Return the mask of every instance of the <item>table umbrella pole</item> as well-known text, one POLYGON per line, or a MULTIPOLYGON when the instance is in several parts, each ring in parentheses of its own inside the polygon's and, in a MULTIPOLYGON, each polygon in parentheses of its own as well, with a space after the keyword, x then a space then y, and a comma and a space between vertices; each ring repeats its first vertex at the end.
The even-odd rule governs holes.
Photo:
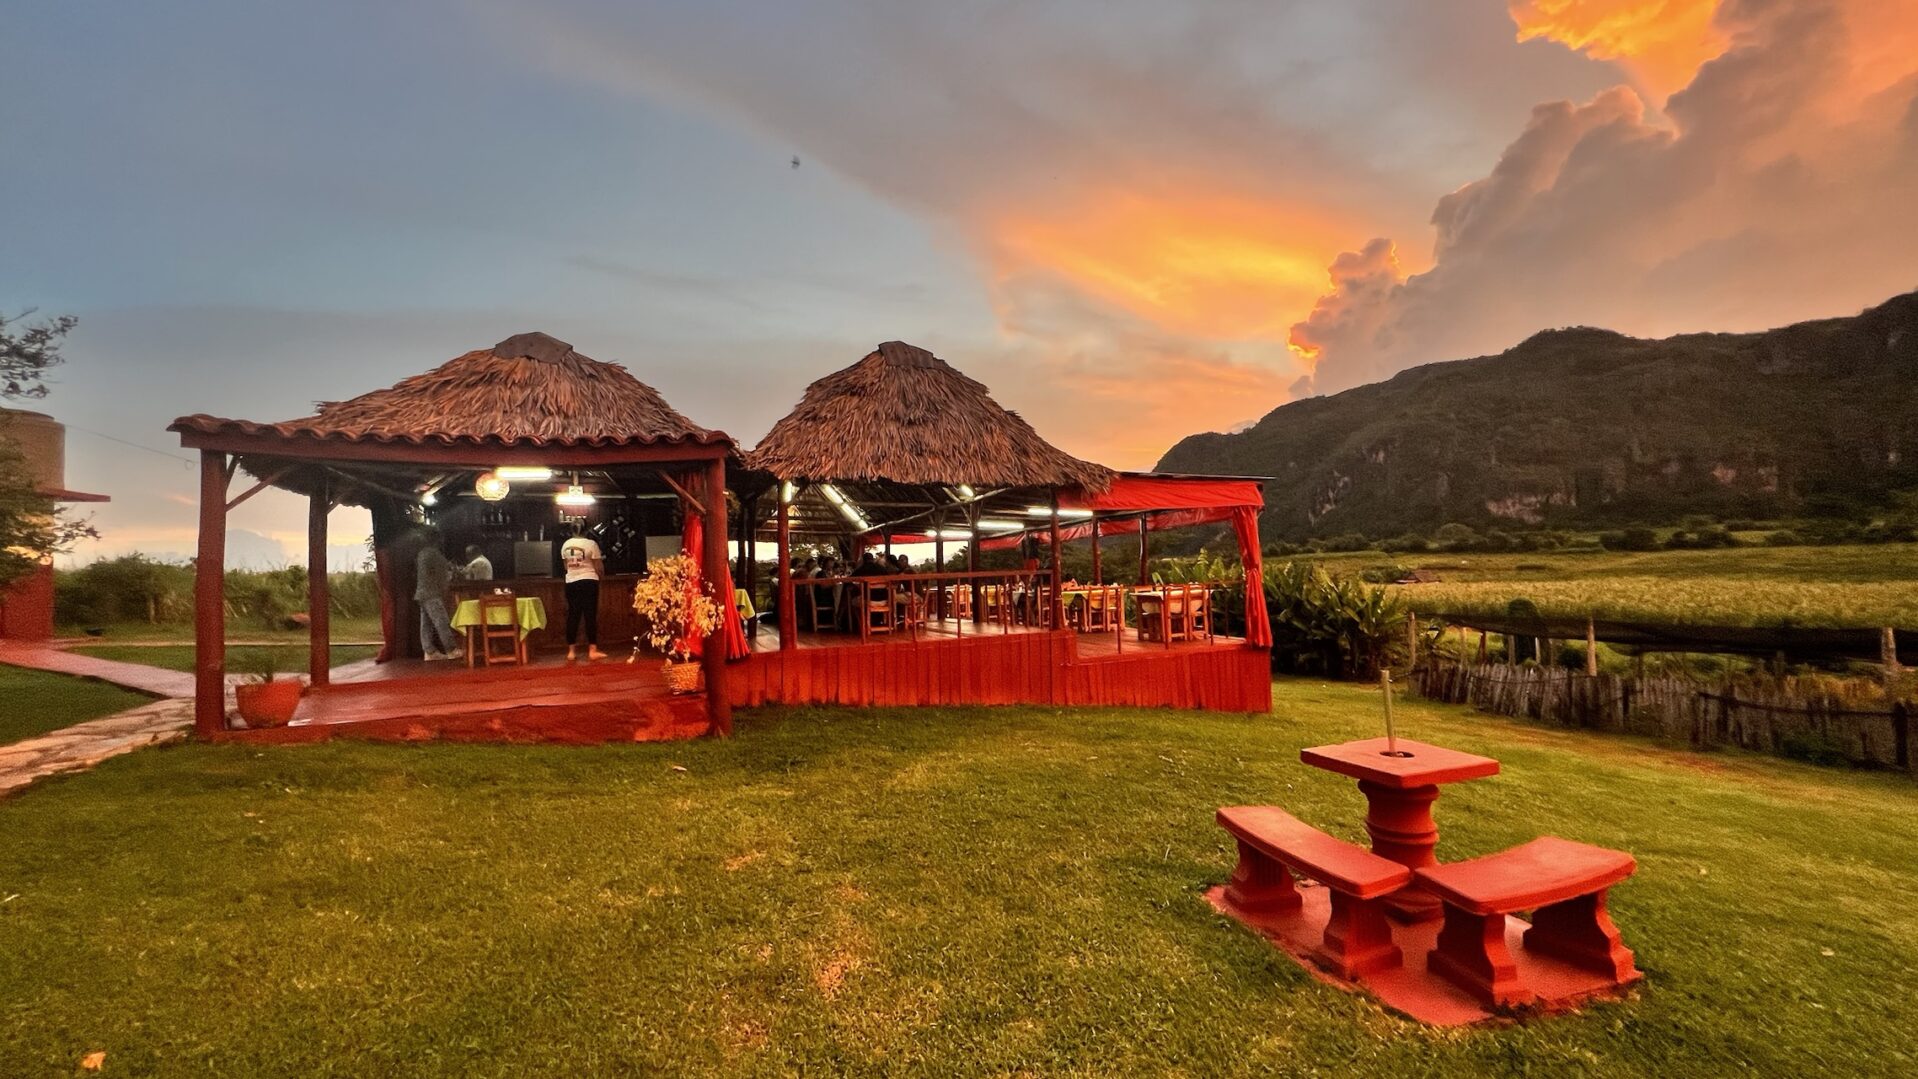
POLYGON ((1392 709, 1392 686, 1389 668, 1380 668, 1380 683, 1382 688, 1385 726, 1388 745, 1387 754, 1396 755, 1397 751, 1392 709))

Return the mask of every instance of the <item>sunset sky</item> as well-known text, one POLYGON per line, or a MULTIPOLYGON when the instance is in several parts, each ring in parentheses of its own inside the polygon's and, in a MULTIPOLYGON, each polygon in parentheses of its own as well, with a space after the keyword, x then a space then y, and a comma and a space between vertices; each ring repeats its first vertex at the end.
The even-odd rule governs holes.
MULTIPOLYGON (((68 485, 111 493, 94 553, 191 551, 195 476, 164 425, 185 412, 277 421, 376 387, 525 330, 542 330, 631 369, 692 418, 751 444, 818 377, 897 337, 933 350, 983 382, 1065 449, 1119 467, 1148 467, 1183 434, 1236 427, 1299 395, 1343 390, 1420 363, 1497 351, 1546 326, 1594 323, 1641 335, 1756 328, 1855 310, 1918 285, 1918 0, 1444 0, 912 3, 889 0, 236 2, 30 3, 9 11, 1 72, 0 309, 79 315, 48 410, 70 424, 68 485)), ((273 495, 235 513, 236 564, 299 561, 304 509, 273 495)), ((342 511, 343 561, 365 516, 342 511)))

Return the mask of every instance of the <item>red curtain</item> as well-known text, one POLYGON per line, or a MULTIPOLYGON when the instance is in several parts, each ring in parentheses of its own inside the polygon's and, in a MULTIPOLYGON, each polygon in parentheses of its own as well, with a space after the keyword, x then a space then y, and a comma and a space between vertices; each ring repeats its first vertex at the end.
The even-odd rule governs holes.
POLYGON ((1268 612, 1264 599, 1261 552, 1256 507, 1242 506, 1233 509, 1232 520, 1245 577, 1245 637, 1249 646, 1269 647, 1273 644, 1268 612))
MULTIPOLYGON (((743 659, 751 653, 734 598, 735 590, 728 567, 715 589, 713 599, 720 605, 722 612, 722 631, 725 637, 727 658, 732 660, 743 659)), ((688 511, 684 514, 685 522, 682 539, 682 552, 692 559, 703 575, 703 540, 704 518, 702 514, 688 511)), ((681 641, 689 654, 696 657, 703 654, 703 642, 696 637, 681 641)))

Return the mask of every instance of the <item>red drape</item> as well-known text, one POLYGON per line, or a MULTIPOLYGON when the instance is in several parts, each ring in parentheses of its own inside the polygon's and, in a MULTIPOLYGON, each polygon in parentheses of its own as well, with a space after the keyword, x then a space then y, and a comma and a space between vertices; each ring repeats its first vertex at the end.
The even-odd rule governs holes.
POLYGON ((1246 642, 1251 646, 1270 647, 1273 642, 1263 588, 1262 561, 1256 507, 1242 506, 1232 510, 1232 521, 1239 548, 1244 575, 1246 642))
MULTIPOLYGON (((735 590, 728 567, 714 592, 713 599, 721 606, 723 633, 726 639, 727 657, 732 660, 743 659, 751 652, 734 599, 735 590)), ((688 511, 685 515, 685 525, 682 538, 682 553, 693 559, 703 577, 703 514, 688 511)), ((703 655, 703 641, 695 637, 681 641, 688 654, 697 657, 703 655)))

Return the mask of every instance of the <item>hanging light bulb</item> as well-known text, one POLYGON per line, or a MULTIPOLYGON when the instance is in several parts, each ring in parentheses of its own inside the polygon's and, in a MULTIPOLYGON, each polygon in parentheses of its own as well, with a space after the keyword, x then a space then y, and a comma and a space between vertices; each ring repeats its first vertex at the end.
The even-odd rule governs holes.
POLYGON ((496 502, 505 498, 510 492, 511 486, 506 477, 500 475, 495 471, 489 471, 478 476, 475 480, 475 492, 483 501, 496 502))

